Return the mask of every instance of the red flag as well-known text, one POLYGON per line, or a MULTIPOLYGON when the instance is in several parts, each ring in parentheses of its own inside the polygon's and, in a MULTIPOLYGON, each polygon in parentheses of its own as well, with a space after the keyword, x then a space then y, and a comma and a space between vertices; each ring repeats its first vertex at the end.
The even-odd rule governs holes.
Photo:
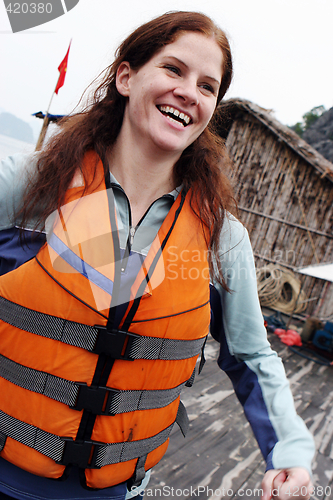
POLYGON ((58 68, 58 70, 60 73, 57 84, 55 89, 55 93, 58 94, 58 90, 64 85, 65 78, 67 70, 68 58, 71 42, 70 43, 67 52, 63 60, 60 64, 58 68))

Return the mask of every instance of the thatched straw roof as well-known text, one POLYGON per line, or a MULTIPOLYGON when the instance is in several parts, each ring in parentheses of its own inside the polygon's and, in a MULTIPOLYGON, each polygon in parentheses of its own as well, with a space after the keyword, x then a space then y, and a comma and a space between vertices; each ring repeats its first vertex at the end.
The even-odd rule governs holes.
POLYGON ((312 147, 302 139, 292 130, 288 127, 280 123, 277 119, 273 117, 270 111, 262 108, 252 102, 238 98, 234 98, 222 102, 219 106, 222 114, 221 127, 221 135, 227 135, 225 132, 229 129, 233 120, 241 113, 247 113, 260 122, 272 132, 278 139, 282 141, 298 155, 304 159, 325 177, 329 178, 333 183, 333 164, 325 158, 312 147))

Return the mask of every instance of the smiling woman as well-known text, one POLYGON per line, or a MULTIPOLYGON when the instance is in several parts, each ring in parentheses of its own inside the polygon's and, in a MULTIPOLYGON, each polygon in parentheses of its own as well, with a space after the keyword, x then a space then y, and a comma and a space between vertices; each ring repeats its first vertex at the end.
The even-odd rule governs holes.
MULTIPOLYGON (((142 67, 134 71, 127 61, 122 62, 117 70, 116 83, 118 92, 128 99, 124 114, 122 126, 117 139, 117 150, 131 151, 145 159, 142 173, 150 186, 158 174, 159 185, 156 189, 169 190, 174 187, 173 168, 185 149, 191 145, 202 133, 206 128, 216 107, 219 89, 222 78, 222 52, 215 39, 200 33, 187 32, 178 36, 175 41, 165 46, 142 67), (154 176, 149 179, 150 168, 154 176), (147 166, 147 158, 152 159, 147 166), (158 162, 159 157, 162 161, 158 162)), ((119 160, 113 150, 110 156, 111 170, 122 184, 133 177, 127 170, 133 162, 119 160)), ((135 220, 139 220, 145 211, 144 202, 137 206, 139 200, 133 200, 136 192, 131 192, 130 200, 139 210, 138 214, 132 212, 135 220)), ((139 168, 136 161, 135 169, 139 168)), ((129 187, 127 182, 127 192, 129 187)))
POLYGON ((151 469, 163 458, 173 425, 177 423, 185 436, 188 426, 186 411, 179 398, 182 387, 193 383, 197 358, 203 350, 208 330, 221 345, 219 366, 229 374, 269 468, 263 480, 263 500, 270 499, 273 489, 280 492, 275 498, 285 499, 287 486, 297 488, 306 500, 310 495, 310 467, 314 442, 295 411, 283 368, 268 344, 257 294, 252 253, 246 230, 231 214, 235 204, 227 173, 230 164, 223 143, 214 130, 214 110, 230 84, 232 73, 231 53, 226 35, 205 15, 193 12, 170 12, 138 28, 122 43, 87 109, 66 119, 42 152, 30 157, 14 156, 4 161, 0 171, 0 252, 2 269, 8 271, 0 279, 0 492, 16 499, 123 499, 137 496, 148 481, 151 469))
MULTIPOLYGON (((206 125, 198 134, 197 122, 173 132, 169 129, 168 137, 180 143, 173 152, 154 148, 142 149, 148 144, 145 140, 141 146, 142 129, 136 126, 134 137, 135 147, 123 131, 123 124, 134 107, 133 100, 138 105, 138 92, 131 96, 125 94, 130 90, 122 88, 122 83, 131 76, 134 83, 152 67, 152 59, 159 58, 162 52, 172 58, 159 62, 166 74, 175 75, 175 81, 183 83, 184 78, 178 77, 178 73, 187 72, 186 59, 191 57, 191 62, 197 69, 196 54, 204 66, 211 64, 201 76, 209 79, 196 82, 198 89, 203 89, 201 102, 190 106, 185 95, 186 108, 194 108, 189 117, 193 120, 192 113, 201 118, 209 103, 209 117, 228 89, 232 78, 232 59, 229 43, 225 33, 203 14, 194 12, 172 12, 152 20, 136 29, 118 48, 114 62, 106 69, 104 77, 94 93, 92 103, 85 111, 72 117, 63 123, 62 129, 39 158, 39 177, 25 198, 23 214, 23 223, 31 217, 36 205, 43 206, 43 210, 37 210, 41 222, 58 206, 63 204, 66 191, 76 170, 80 169, 85 153, 93 149, 102 161, 105 174, 111 170, 128 195, 135 223, 158 196, 181 184, 190 193, 191 205, 210 232, 210 246, 218 263, 219 236, 226 211, 235 211, 235 205, 232 190, 227 176, 230 167, 223 141, 216 133, 212 122, 205 115, 206 125), (176 42, 176 47, 184 46, 178 61, 169 50, 176 42), (126 150, 126 156, 121 161, 122 165, 117 168, 117 160, 126 150), (192 143, 183 141, 183 136, 190 137, 194 128, 192 143), (213 93, 207 92, 207 86, 214 89, 213 93), (127 141, 126 146, 122 144, 123 139, 127 141), (127 172, 133 167, 135 172, 127 172)), ((172 91, 176 109, 184 105, 184 96, 179 95, 182 85, 176 85, 172 91)), ((149 94, 153 82, 146 78, 140 92, 149 94)), ((209 261, 211 271, 222 283, 224 279, 220 272, 215 273, 213 262, 209 261)), ((137 122, 144 119, 137 110, 135 117, 137 122)), ((188 79, 192 85, 193 74, 188 79)))

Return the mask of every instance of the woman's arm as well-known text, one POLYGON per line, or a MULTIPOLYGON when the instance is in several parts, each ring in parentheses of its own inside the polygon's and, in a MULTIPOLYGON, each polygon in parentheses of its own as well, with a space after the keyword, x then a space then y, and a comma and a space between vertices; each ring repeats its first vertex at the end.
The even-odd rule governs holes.
POLYGON ((33 222, 30 227, 26 227, 23 232, 19 227, 20 223, 16 215, 20 208, 22 203, 25 191, 30 174, 34 172, 36 160, 36 155, 26 155, 18 154, 8 157, 1 161, 0 168, 0 275, 8 273, 36 255, 45 241, 45 234, 37 232, 32 239, 32 234, 33 222))
POLYGON ((311 466, 314 450, 313 439, 301 418, 296 414, 293 399, 281 360, 270 347, 261 312, 257 291, 254 261, 248 234, 236 219, 226 221, 221 243, 223 272, 231 292, 227 292, 217 285, 215 287, 219 293, 222 321, 215 321, 219 331, 212 334, 222 343, 218 363, 231 379, 238 397, 244 408, 245 413, 250 423, 267 464, 267 471, 264 482, 266 494, 270 484, 274 484, 282 478, 280 471, 288 471, 289 477, 293 468, 300 468, 304 472, 300 475, 294 471, 293 478, 300 482, 302 487, 304 480, 309 486, 311 466))
POLYGON ((0 230, 7 229, 16 225, 15 213, 20 209, 26 187, 30 176, 34 171, 37 158, 37 154, 22 155, 24 154, 16 154, 1 160, 0 168, 0 230))

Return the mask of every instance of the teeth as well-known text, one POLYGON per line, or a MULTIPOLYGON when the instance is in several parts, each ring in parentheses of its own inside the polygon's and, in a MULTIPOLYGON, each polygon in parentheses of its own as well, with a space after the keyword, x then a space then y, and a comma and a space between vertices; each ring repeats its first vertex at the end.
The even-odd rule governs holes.
POLYGON ((159 106, 160 111, 161 111, 170 115, 170 114, 174 114, 173 115, 181 120, 187 125, 190 123, 190 117, 184 113, 183 112, 179 112, 179 110, 172 108, 174 107, 168 106, 159 106))

